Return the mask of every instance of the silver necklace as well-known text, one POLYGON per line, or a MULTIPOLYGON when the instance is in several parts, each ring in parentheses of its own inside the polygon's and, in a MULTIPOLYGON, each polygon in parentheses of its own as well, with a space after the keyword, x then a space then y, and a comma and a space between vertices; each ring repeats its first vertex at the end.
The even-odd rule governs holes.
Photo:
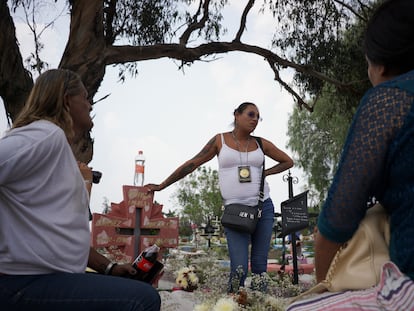
POLYGON ((234 133, 234 131, 232 131, 232 135, 237 145, 239 153, 240 161, 240 166, 238 166, 239 178, 239 182, 243 183, 247 182, 251 182, 250 170, 250 166, 248 164, 248 148, 250 141, 250 135, 248 138, 245 150, 246 154, 246 165, 242 165, 242 160, 241 149, 240 144, 236 137, 234 133))
MULTIPOLYGON (((240 159, 240 164, 242 164, 241 150, 239 149, 241 149, 240 144, 234 133, 234 131, 230 132, 232 133, 233 138, 235 141, 237 145, 239 153, 240 159)), ((245 150, 246 154, 246 164, 248 164, 248 147, 250 142, 250 138, 251 138, 249 135, 247 142, 245 150)))

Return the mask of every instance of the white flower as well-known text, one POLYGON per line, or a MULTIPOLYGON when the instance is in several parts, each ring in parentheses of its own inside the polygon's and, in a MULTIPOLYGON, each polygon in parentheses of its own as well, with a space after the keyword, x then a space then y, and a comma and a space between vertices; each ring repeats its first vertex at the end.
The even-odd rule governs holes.
POLYGON ((194 271, 194 267, 185 267, 183 268, 182 268, 177 272, 176 283, 177 284, 181 287, 186 290, 193 290, 197 288, 198 282, 199 280, 194 271))
POLYGON ((176 283, 180 286, 185 289, 188 287, 188 282, 186 278, 182 277, 178 277, 176 280, 176 283))
POLYGON ((238 310, 238 304, 231 298, 220 298, 216 303, 213 309, 213 311, 234 311, 238 310))
POLYGON ((194 307, 194 311, 208 311, 210 310, 210 306, 206 304, 200 304, 202 305, 197 305, 194 307))
POLYGON ((198 282, 198 278, 195 273, 189 273, 188 277, 190 282, 190 283, 195 284, 199 283, 198 282))

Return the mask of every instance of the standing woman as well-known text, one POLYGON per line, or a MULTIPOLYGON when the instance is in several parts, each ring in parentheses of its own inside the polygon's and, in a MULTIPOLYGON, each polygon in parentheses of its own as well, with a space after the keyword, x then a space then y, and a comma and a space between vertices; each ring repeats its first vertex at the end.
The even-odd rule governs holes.
MULTIPOLYGON (((292 167, 293 163, 292 159, 268 140, 262 138, 263 151, 259 146, 255 138, 250 134, 255 130, 260 118, 258 109, 254 103, 244 102, 234 112, 234 129, 230 132, 216 134, 197 155, 180 166, 167 178, 160 185, 150 184, 145 186, 151 191, 160 191, 191 173, 197 168, 217 155, 219 166, 219 185, 224 205, 238 203, 252 206, 257 205, 264 157, 265 155, 279 163, 265 170, 265 176, 280 173, 292 167), (248 170, 250 178, 244 179, 240 177, 240 166, 248 170)), ((228 286, 228 292, 237 292, 239 287, 244 285, 248 269, 249 245, 251 241, 251 270, 253 274, 261 274, 266 272, 268 254, 273 227, 274 207, 270 197, 268 184, 265 180, 262 215, 253 234, 244 233, 225 228, 231 265, 231 273, 228 286)), ((266 290, 266 284, 252 284, 252 288, 264 291, 266 290)))

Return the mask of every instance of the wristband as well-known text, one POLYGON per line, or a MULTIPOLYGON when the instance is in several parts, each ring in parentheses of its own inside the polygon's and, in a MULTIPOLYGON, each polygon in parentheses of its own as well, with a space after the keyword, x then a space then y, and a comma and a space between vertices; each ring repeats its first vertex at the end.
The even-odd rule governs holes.
POLYGON ((112 273, 113 268, 117 265, 117 263, 111 262, 110 262, 105 269, 104 274, 107 275, 111 275, 112 273))

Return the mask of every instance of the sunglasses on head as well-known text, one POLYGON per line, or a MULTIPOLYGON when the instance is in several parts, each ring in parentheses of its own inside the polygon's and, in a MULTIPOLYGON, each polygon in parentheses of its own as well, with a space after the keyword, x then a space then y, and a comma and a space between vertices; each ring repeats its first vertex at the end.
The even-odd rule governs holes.
POLYGON ((253 119, 257 118, 258 121, 262 121, 262 119, 259 114, 257 114, 253 111, 249 111, 247 114, 248 117, 253 119))

